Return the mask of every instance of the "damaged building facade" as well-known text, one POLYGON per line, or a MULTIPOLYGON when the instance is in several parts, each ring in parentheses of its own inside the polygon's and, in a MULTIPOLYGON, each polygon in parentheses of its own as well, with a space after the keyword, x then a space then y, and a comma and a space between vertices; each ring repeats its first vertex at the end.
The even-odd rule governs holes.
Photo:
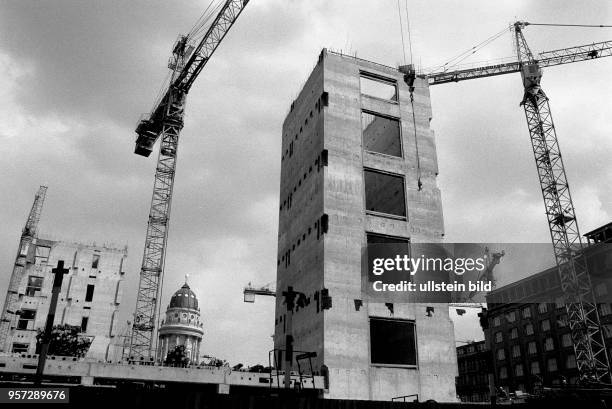
MULTIPOLYGON (((276 364, 285 370, 287 366, 283 356, 291 339, 295 358, 306 352, 317 353, 312 360, 314 372, 324 375, 328 381, 326 397, 368 400, 390 400, 395 397, 418 395, 419 400, 456 401, 455 382, 457 365, 453 326, 446 304, 431 305, 370 299, 363 289, 362 271, 367 245, 380 243, 409 248, 411 243, 441 242, 443 235, 443 218, 440 192, 436 183, 438 171, 434 135, 430 128, 431 110, 428 85, 425 79, 415 78, 412 102, 409 87, 398 69, 324 50, 308 80, 292 105, 283 125, 282 144, 275 337, 276 364), (288 311, 283 294, 290 287, 300 294, 293 312, 288 311)), ((297 363, 293 360, 292 370, 298 370, 297 363)), ((301 361, 302 370, 309 363, 301 361)))
POLYGON ((114 339, 117 335, 119 308, 122 299, 128 248, 111 248, 104 246, 89 245, 39 238, 34 239, 27 251, 25 262, 25 269, 18 287, 18 314, 13 316, 4 348, 5 352, 14 353, 36 354, 36 331, 45 327, 51 296, 54 275, 52 271, 60 260, 64 260, 64 266, 70 270, 64 278, 58 300, 54 325, 67 324, 80 327, 83 335, 90 338, 92 342, 86 357, 98 360, 108 360, 117 354, 111 349, 115 347, 114 339))

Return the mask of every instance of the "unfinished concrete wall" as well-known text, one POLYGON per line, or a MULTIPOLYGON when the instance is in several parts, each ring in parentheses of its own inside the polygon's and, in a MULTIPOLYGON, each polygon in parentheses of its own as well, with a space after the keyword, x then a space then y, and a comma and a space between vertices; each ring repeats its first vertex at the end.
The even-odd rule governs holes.
MULTIPOLYGON (((275 348, 285 349, 287 314, 281 293, 291 286, 308 297, 309 303, 305 308, 297 309, 294 314, 293 335, 295 339, 294 348, 299 351, 315 351, 319 354, 315 365, 319 368, 322 363, 323 327, 323 313, 315 301, 315 293, 321 290, 323 281, 323 233, 321 229, 321 219, 323 215, 323 121, 324 105, 323 90, 323 70, 321 63, 317 64, 299 96, 292 105, 283 125, 279 217, 277 288, 275 323, 275 348)), ((277 365, 283 367, 282 362, 277 365)))
POLYGON ((414 96, 414 122, 409 92, 401 73, 392 68, 323 50, 316 67, 286 119, 283 130, 283 158, 281 180, 281 216, 279 228, 279 255, 276 346, 282 347, 284 340, 280 319, 285 310, 280 293, 289 285, 309 296, 325 286, 333 300, 333 307, 323 311, 311 305, 293 315, 295 348, 317 352, 315 370, 327 366, 329 373, 329 391, 325 397, 373 400, 389 400, 394 397, 415 394, 422 400, 454 401, 457 370, 453 327, 446 304, 436 305, 433 316, 426 316, 426 305, 405 303, 393 305, 393 311, 382 302, 369 302, 362 290, 362 263, 367 233, 403 238, 415 242, 439 242, 444 234, 440 194, 436 184, 437 168, 434 135, 429 126, 431 115, 428 86, 425 80, 417 80, 414 96), (380 317, 414 323, 417 360, 415 365, 387 365, 371 363, 370 320, 380 317), (364 169, 402 176, 404 183, 406 213, 402 216, 366 211, 364 169), (377 114, 400 121, 401 155, 390 155, 365 150, 362 137, 362 112, 377 114), (304 203, 298 191, 294 195, 290 213, 283 215, 284 201, 296 179, 293 161, 309 160, 320 150, 325 150, 327 159, 316 181, 314 200, 304 203), (283 258, 289 248, 293 249, 292 240, 314 217, 326 216, 327 228, 316 244, 290 253, 291 265, 286 269, 283 258), (294 142, 293 151, 287 146, 319 95, 324 95, 326 103, 318 116, 314 134, 307 134, 311 141, 294 142), (360 87, 360 76, 364 74, 395 84, 398 96, 387 100, 364 95, 360 87), (313 152, 303 146, 316 146, 313 152))
POLYGON ((69 268, 69 273, 64 276, 55 316, 54 325, 66 324, 80 326, 86 322, 86 328, 82 333, 94 339, 86 357, 106 361, 110 345, 116 335, 118 325, 117 316, 123 293, 123 284, 127 254, 127 248, 119 249, 40 239, 36 239, 30 248, 24 278, 19 288, 21 305, 20 310, 36 311, 33 321, 19 323, 20 319, 15 321, 11 335, 11 351, 35 353, 36 347, 36 330, 44 328, 50 303, 53 280, 52 270, 59 260, 63 260, 65 268, 69 268), (41 288, 37 289, 28 284, 31 277, 41 277, 41 288))

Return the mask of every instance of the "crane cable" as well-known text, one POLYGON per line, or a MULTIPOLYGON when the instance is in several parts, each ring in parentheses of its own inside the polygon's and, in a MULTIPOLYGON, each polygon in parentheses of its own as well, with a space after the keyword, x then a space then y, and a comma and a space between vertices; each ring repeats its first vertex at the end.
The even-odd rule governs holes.
POLYGON ((449 68, 457 66, 461 62, 473 55, 503 35, 507 32, 507 28, 504 29, 492 35, 486 39, 467 50, 458 54, 450 59, 446 62, 433 67, 430 69, 432 72, 437 70, 439 68, 446 72, 449 68))
POLYGON ((406 64, 406 51, 404 39, 404 34, 402 20, 400 4, 400 0, 397 0, 398 12, 399 21, 401 37, 402 44, 403 60, 404 64, 406 64))
MULTIPOLYGON (((189 41, 194 41, 195 37, 202 32, 202 28, 209 22, 217 9, 219 9, 221 4, 219 2, 215 5, 215 0, 212 0, 186 36, 189 41)), ((159 89, 154 99, 154 103, 150 112, 153 113, 156 108, 160 104, 162 99, 166 94, 169 87, 172 74, 170 70, 162 81, 159 89)))
POLYGON ((193 28, 191 35, 192 40, 195 42, 199 41, 207 32, 215 18, 222 8, 225 2, 219 2, 204 16, 203 14, 203 20, 197 25, 193 28))
POLYGON ((408 0, 405 0, 405 7, 406 19, 408 35, 409 51, 410 59, 410 63, 413 64, 413 58, 412 45, 411 36, 410 21, 408 15, 408 0))
POLYGON ((211 0, 207 7, 202 13, 188 34, 188 38, 192 38, 196 36, 210 20, 211 18, 220 7, 221 6, 221 2, 215 0, 211 0))
MULTIPOLYGON (((414 84, 409 85, 410 98, 414 136, 414 140, 417 169, 417 187, 418 191, 422 191, 422 183, 421 178, 422 174, 421 170, 419 149, 418 145, 416 117, 414 105, 414 84)), ((410 63, 414 71, 411 35, 409 15, 408 12, 408 5, 407 0, 404 1, 406 20, 407 26, 410 57, 410 63)), ((400 19, 400 28, 401 26, 401 14, 400 5, 398 0, 398 11, 400 19)), ((405 46, 404 49, 404 64, 406 64, 405 53, 405 46)), ((402 30, 402 44, 403 42, 403 28, 402 30)))

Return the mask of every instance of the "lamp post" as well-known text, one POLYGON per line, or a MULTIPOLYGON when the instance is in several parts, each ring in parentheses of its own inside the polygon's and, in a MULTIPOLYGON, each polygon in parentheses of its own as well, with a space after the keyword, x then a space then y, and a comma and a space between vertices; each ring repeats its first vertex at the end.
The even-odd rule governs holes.
POLYGON ((42 341, 37 368, 35 380, 35 385, 40 385, 42 382, 43 373, 47 355, 48 353, 52 329, 56 310, 58 297, 60 292, 63 280, 63 276, 69 272, 68 268, 64 268, 64 260, 59 260, 56 268, 52 269, 54 276, 52 295, 49 308, 44 332, 41 338, 42 341))

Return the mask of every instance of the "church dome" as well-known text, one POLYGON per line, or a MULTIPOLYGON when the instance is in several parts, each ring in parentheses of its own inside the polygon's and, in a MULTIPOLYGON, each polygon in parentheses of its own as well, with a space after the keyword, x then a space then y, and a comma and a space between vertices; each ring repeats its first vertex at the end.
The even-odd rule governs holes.
POLYGON ((185 308, 189 309, 198 310, 198 302, 194 292, 190 288, 186 282, 179 290, 175 292, 170 301, 169 308, 185 308))

